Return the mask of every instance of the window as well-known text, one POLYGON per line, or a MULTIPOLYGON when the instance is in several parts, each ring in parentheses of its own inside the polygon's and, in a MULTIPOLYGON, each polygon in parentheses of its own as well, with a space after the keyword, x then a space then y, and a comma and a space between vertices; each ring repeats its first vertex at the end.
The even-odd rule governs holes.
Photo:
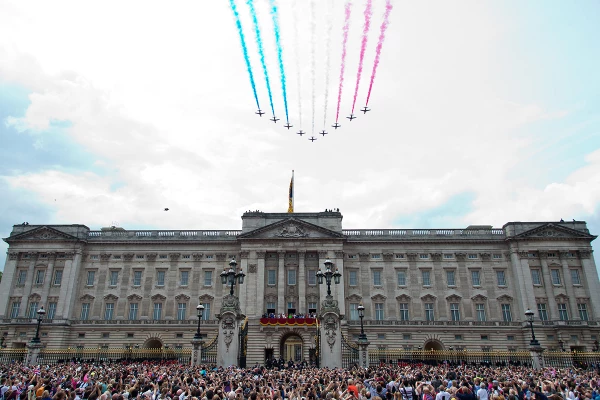
POLYGON ((290 314, 295 314, 296 310, 295 303, 293 302, 287 302, 287 313, 290 314))
POLYGON ((25 270, 20 270, 18 274, 17 285, 24 285, 26 280, 27 275, 27 271, 25 270))
POLYGON ((381 271, 373 271, 373 285, 376 286, 381 286, 381 271))
POLYGON ((455 271, 451 270, 453 271, 446 271, 447 279, 447 285, 450 286, 454 286, 456 285, 455 278, 455 271))
POLYGON ((136 259, 144 259, 144 255, 136 255, 136 259))
POLYGON ((512 322, 511 305, 509 304, 501 304, 501 307, 503 319, 504 322, 512 322))
POLYGON ((87 278, 86 285, 88 286, 92 286, 94 285, 95 275, 95 271, 88 271, 87 274, 87 278))
POLYGON ((142 275, 142 271, 134 271, 133 285, 136 286, 140 286, 141 284, 142 275))
POLYGON ((570 270, 572 282, 573 285, 579 285, 581 284, 579 272, 577 269, 572 269, 570 270))
POLYGON ((383 320, 384 318, 384 304, 382 303, 375 303, 375 319, 378 320, 383 320))
POLYGON ((359 320, 358 307, 358 303, 350 303, 350 320, 359 320))
POLYGON ((137 320, 138 318, 138 314, 139 304, 137 303, 130 303, 129 312, 129 320, 137 320))
POLYGON ((311 313, 316 313, 317 309, 317 303, 315 302, 309 302, 308 305, 308 312, 311 313))
POLYGON ((213 255, 206 255, 206 259, 213 259, 213 255))
POLYGON ((162 254, 158 256, 160 257, 158 258, 163 259, 167 259, 168 256, 166 254, 162 254))
POLYGON ((499 270, 497 271, 496 272, 497 278, 497 282, 498 286, 506 286, 505 270, 499 270))
POLYGON ((381 257, 381 255, 379 254, 372 254, 371 257, 373 259, 380 259, 381 257))
POLYGON ((98 260, 99 258, 99 256, 97 255, 90 255, 90 259, 93 260, 98 260))
POLYGON ((434 307, 433 303, 426 303, 424 304, 425 308, 425 313, 426 321, 434 321, 434 307))
POLYGON ((316 286, 316 270, 308 270, 307 273, 308 281, 308 285, 314 286, 315 284, 316 286))
POLYGON ((513 335, 507 335, 507 341, 513 341, 515 340, 515 336, 513 335))
POLYGON ((356 254, 355 254, 350 255, 349 253, 348 258, 351 259, 355 259, 357 258, 356 254))
POLYGON ((267 284, 271 286, 277 285, 276 284, 276 271, 272 269, 267 271, 268 272, 267 277, 268 281, 267 284))
POLYGON ((37 318, 38 302, 31 302, 30 301, 29 308, 28 318, 37 318))
POLYGON ((485 305, 482 303, 478 303, 476 304, 476 308, 477 320, 480 321, 486 321, 485 305))
POLYGON ((396 254, 395 257, 397 259, 404 259, 404 254, 396 254))
POLYGON ((208 320, 210 319, 210 315, 211 305, 210 303, 203 303, 204 309, 202 317, 202 320, 208 320))
POLYGON ((154 303, 153 308, 153 320, 161 320, 162 316, 162 303, 154 303))
POLYGON ((185 259, 190 259, 190 255, 183 255, 182 258, 185 259))
POLYGON ((501 259, 502 257, 502 255, 500 254, 493 254, 493 259, 501 259))
POLYGON ((110 333, 102 333, 102 338, 108 338, 110 337, 110 333))
POLYGON ((403 340, 411 340, 411 334, 403 334, 403 340))
POLYGON ((559 285, 561 284, 560 271, 557 269, 553 269, 551 270, 551 274, 552 284, 555 285, 559 285))
POLYGON ((533 285, 542 285, 541 277, 539 269, 532 269, 531 272, 532 281, 533 285))
POLYGON ((37 270, 36 272, 35 281, 35 285, 43 285, 44 281, 45 271, 43 270, 37 270))
POLYGON ((461 334, 456 334, 455 336, 455 340, 463 340, 463 338, 461 334))
POLYGON ((385 333, 378 333, 377 335, 377 339, 381 340, 385 340, 385 333))
POLYGON ((157 271, 157 286, 164 286, 165 280, 165 271, 157 271))
POLYGON ((212 276, 213 272, 211 271, 204 271, 204 286, 212 286, 212 276))
POLYGON ((180 285, 182 286, 186 286, 188 285, 189 275, 189 271, 181 271, 180 274, 180 285))
POLYGON ((580 303, 579 305, 578 303, 578 308, 579 316, 582 321, 588 321, 588 317, 587 306, 585 303, 580 303))
POLYGON ((20 309, 20 301, 15 301, 12 303, 11 312, 11 318, 18 318, 20 309))
POLYGON ((479 258, 477 256, 477 254, 471 253, 469 254, 468 255, 468 259, 475 259, 479 258))
POLYGON ((409 319, 409 310, 408 303, 400 303, 400 320, 403 321, 408 321, 409 319))
POLYGON ((547 253, 547 257, 551 257, 554 258, 556 257, 556 253, 552 252, 548 252, 550 253, 547 253))
MULTIPOLYGON (((487 335, 481 335, 481 340, 489 340, 489 336, 487 335)), ((485 351, 487 350, 482 350, 485 351)), ((488 349, 487 351, 489 351, 488 349)))
POLYGON ((453 254, 446 253, 442 256, 446 259, 451 259, 453 258, 453 254))
POLYGON ((475 286, 480 286, 480 271, 478 270, 472 270, 471 273, 472 285, 475 286))
POLYGON ((570 338, 571 336, 571 341, 575 341, 574 342, 578 341, 578 335, 571 335, 570 338))
POLYGON ((276 309, 276 307, 275 302, 267 302, 266 304, 267 312, 268 314, 273 313, 275 313, 276 309))
MULTIPOLYGON (((78 333, 78 338, 85 338, 85 333, 78 333)), ((77 346, 77 349, 83 349, 83 346, 77 346)))
POLYGON ((294 269, 289 269, 287 275, 287 284, 290 285, 296 285, 296 270, 294 269))
POLYGON ((567 321, 569 317, 568 318, 567 305, 564 303, 558 303, 558 305, 559 319, 562 321, 567 321))
POLYGON ((357 286, 357 271, 355 270, 350 270, 349 273, 349 286, 357 286))
POLYGON ((55 302, 50 302, 49 304, 48 302, 47 318, 50 319, 54 319, 56 313, 57 303, 55 302))
POLYGON ((545 303, 538 303, 537 305, 538 311, 538 315, 541 321, 548 321, 548 318, 547 307, 545 303))
POLYGON ((116 259, 121 259, 121 255, 114 255, 113 258, 116 259))
POLYGON ((112 320, 113 318, 114 307, 114 303, 106 303, 105 308, 105 320, 112 320))
POLYGON ((431 285, 430 276, 430 271, 422 271, 422 281, 423 286, 429 286, 431 285))
POLYGON ((186 310, 187 304, 185 303, 178 303, 177 316, 177 320, 185 320, 186 316, 186 310))
POLYGON ((176 333, 176 338, 183 338, 183 333, 176 333))
POLYGON ((406 286, 406 272, 404 271, 398 271, 397 275, 398 285, 399 286, 406 286))
POLYGON ((429 258, 428 254, 421 253, 420 255, 419 253, 419 258, 422 259, 427 259, 429 258))
POLYGON ((56 270, 54 274, 54 276, 53 285, 58 286, 60 286, 62 282, 62 280, 63 270, 56 270))
POLYGON ((118 271, 110 271, 110 281, 109 285, 112 286, 117 286, 118 280, 118 271))
POLYGON ((460 321, 460 314, 459 307, 459 303, 451 303, 450 306, 451 320, 454 321, 460 321))
POLYGON ((89 316, 90 303, 82 303, 82 306, 80 316, 80 320, 86 320, 90 317, 89 316))

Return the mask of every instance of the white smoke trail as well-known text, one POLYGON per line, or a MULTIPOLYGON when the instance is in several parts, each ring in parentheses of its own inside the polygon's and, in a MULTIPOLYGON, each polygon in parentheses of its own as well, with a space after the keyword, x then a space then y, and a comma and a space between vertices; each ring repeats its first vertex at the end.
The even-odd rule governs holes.
POLYGON ((316 69, 315 65, 316 61, 315 62, 316 32, 316 23, 315 0, 311 0, 310 9, 311 7, 311 67, 312 89, 312 133, 314 137, 315 117, 315 109, 316 105, 315 88, 316 85, 315 80, 316 69))
POLYGON ((302 130, 302 96, 301 73, 300 59, 299 48, 300 46, 298 37, 299 37, 298 29, 297 4, 297 0, 294 0, 292 4, 293 13, 294 35, 294 43, 296 63, 296 72, 298 99, 299 128, 302 130))
POLYGON ((326 34, 326 59, 325 82, 324 109, 323 125, 324 129, 326 125, 327 111, 328 104, 329 86, 330 63, 331 45, 331 34, 333 26, 332 9, 332 0, 327 1, 326 21, 327 25, 326 34))

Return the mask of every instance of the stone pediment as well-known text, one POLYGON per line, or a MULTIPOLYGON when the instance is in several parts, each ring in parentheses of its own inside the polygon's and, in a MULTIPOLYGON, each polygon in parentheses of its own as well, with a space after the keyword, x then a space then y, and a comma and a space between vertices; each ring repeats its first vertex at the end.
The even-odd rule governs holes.
POLYGON ((28 231, 6 238, 4 242, 10 243, 18 241, 77 241, 81 240, 76 237, 47 226, 40 226, 40 227, 32 229, 28 231))
POLYGON ((238 239, 305 239, 326 238, 343 239, 345 235, 299 219, 291 217, 237 236, 238 239))
POLYGON ((592 240, 597 237, 588 233, 572 229, 567 227, 552 223, 547 223, 540 226, 522 233, 513 237, 516 239, 545 239, 549 240, 578 239, 585 239, 592 240))

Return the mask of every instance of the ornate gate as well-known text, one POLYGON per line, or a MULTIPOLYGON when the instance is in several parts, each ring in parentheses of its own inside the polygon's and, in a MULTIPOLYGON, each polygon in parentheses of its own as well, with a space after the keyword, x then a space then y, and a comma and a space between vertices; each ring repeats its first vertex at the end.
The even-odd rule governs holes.
POLYGON ((359 361, 359 349, 357 345, 348 341, 346 337, 345 337, 342 332, 341 336, 342 340, 341 345, 342 343, 342 368, 349 368, 355 365, 358 365, 359 361))
POLYGON ((247 347, 248 333, 248 317, 242 323, 239 332, 239 347, 238 366, 241 368, 246 368, 247 347))
POLYGON ((217 334, 213 340, 205 346, 202 347, 201 356, 201 362, 208 364, 216 364, 217 355, 218 341, 218 330, 217 334))

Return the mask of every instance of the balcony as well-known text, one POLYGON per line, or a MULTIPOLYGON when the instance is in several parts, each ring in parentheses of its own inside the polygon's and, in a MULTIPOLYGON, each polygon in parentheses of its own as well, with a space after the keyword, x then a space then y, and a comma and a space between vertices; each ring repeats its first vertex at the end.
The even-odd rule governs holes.
MULTIPOLYGON (((447 326, 492 327, 508 326, 513 327, 520 327, 523 325, 519 322, 489 321, 416 321, 410 320, 406 321, 396 320, 364 320, 364 325, 369 326, 390 326, 394 325, 415 326, 447 326)), ((352 320, 347 322, 349 326, 360 326, 360 321, 356 320, 352 320)))
POLYGON ((260 325, 263 326, 313 326, 317 324, 317 320, 313 318, 260 318, 260 325))
POLYGON ((235 240, 238 235, 243 231, 239 230, 142 230, 104 230, 100 231, 88 231, 88 240, 92 242, 99 241, 99 242, 128 241, 144 241, 148 240, 159 241, 184 241, 229 240, 235 240))
POLYGON ((373 240, 379 239, 396 240, 436 240, 459 239, 463 240, 468 239, 504 240, 505 236, 503 229, 350 229, 341 231, 350 241, 373 240))

